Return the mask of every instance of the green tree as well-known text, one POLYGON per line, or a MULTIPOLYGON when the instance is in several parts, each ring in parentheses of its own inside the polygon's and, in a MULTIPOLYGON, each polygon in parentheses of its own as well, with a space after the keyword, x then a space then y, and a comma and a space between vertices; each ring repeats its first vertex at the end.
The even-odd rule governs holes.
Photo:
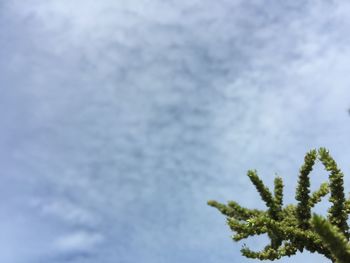
POLYGON ((284 256, 290 256, 305 250, 322 254, 333 262, 341 263, 350 262, 349 228, 347 221, 350 210, 350 200, 345 199, 343 183, 343 174, 338 168, 336 163, 325 148, 321 148, 317 151, 313 149, 307 153, 304 159, 304 163, 300 169, 298 183, 295 196, 297 203, 283 206, 283 180, 279 177, 275 177, 273 193, 268 188, 258 176, 255 170, 248 171, 248 176, 267 206, 267 210, 250 209, 240 206, 237 202, 229 201, 226 205, 213 200, 207 201, 209 205, 216 208, 227 217, 227 223, 234 233, 233 238, 236 242, 254 235, 267 234, 271 242, 261 251, 253 251, 244 245, 241 251, 243 256, 263 260, 272 260, 279 259, 284 256), (325 169, 329 172, 329 181, 321 185, 319 189, 312 193, 310 191, 310 180, 309 175, 317 159, 323 164, 325 169), (327 219, 312 214, 311 210, 327 193, 331 193, 329 199, 331 206, 328 210, 327 219))

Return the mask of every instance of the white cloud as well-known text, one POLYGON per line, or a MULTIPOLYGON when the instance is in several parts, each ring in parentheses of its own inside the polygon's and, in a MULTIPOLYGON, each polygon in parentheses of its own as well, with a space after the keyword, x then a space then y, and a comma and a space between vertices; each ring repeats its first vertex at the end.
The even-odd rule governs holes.
POLYGON ((66 201, 61 200, 59 201, 55 201, 51 203, 41 201, 42 204, 37 204, 42 210, 43 214, 47 216, 53 217, 53 219, 58 219, 73 225, 95 226, 99 222, 95 215, 94 215, 86 209, 83 208, 73 203, 70 203, 66 201))
POLYGON ((54 243, 54 245, 59 251, 64 252, 77 252, 88 251, 95 247, 103 241, 103 237, 101 235, 94 233, 90 233, 83 231, 78 231, 80 232, 76 232, 68 234, 58 238, 54 243))

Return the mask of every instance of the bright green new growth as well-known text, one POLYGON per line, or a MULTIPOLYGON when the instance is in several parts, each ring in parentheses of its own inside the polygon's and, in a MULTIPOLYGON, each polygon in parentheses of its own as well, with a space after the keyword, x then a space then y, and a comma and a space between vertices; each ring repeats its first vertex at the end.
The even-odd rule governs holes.
POLYGON ((267 207, 266 211, 241 207, 238 203, 231 201, 226 205, 213 201, 208 201, 209 205, 216 208, 227 217, 227 223, 234 233, 233 240, 238 241, 255 235, 268 234, 271 241, 262 251, 256 252, 245 246, 240 250, 245 257, 263 260, 272 260, 279 259, 284 256, 290 256, 305 249, 313 253, 316 252, 325 256, 333 262, 341 263, 350 262, 349 228, 347 221, 350 210, 350 200, 345 199, 343 183, 343 174, 338 168, 336 163, 325 148, 321 148, 317 151, 312 150, 306 154, 303 165, 300 169, 296 195, 297 205, 283 206, 283 183, 281 178, 276 177, 274 181, 274 189, 273 194, 264 184, 255 170, 250 170, 247 175, 256 188, 267 207), (326 170, 330 172, 328 183, 323 183, 317 191, 310 193, 310 180, 309 175, 317 159, 321 161, 326 170), (330 192, 329 200, 332 204, 328 211, 327 220, 315 215, 311 217, 311 209, 330 192))

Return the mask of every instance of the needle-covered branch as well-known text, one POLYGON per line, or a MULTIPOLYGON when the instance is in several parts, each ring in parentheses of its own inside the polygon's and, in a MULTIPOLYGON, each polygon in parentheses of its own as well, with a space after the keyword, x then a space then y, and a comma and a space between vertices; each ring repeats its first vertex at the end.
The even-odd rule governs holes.
POLYGON ((276 204, 273 196, 269 189, 264 184, 262 180, 258 177, 257 172, 256 170, 249 170, 247 174, 247 175, 256 188, 262 199, 265 203, 266 205, 269 209, 269 213, 273 218, 277 219, 278 215, 278 208, 276 204))
POLYGON ((282 178, 278 177, 276 177, 274 181, 274 201, 275 205, 279 213, 282 209, 283 203, 283 187, 284 187, 282 178))
POLYGON ((209 205, 216 208, 223 214, 229 217, 236 218, 234 219, 241 220, 246 220, 250 218, 255 217, 264 213, 266 213, 264 211, 256 209, 251 209, 245 208, 241 206, 237 203, 233 201, 229 201, 227 205, 222 204, 214 200, 210 200, 209 202, 208 200, 208 206, 209 205))
POLYGON ((309 200, 309 204, 308 204, 310 208, 312 208, 318 203, 321 201, 322 197, 326 196, 329 192, 329 187, 328 183, 322 183, 319 189, 313 193, 312 194, 309 200))
POLYGON ((312 170, 316 160, 317 154, 316 150, 312 150, 307 153, 304 159, 304 165, 300 168, 300 172, 297 189, 296 190, 296 200, 298 201, 297 210, 297 217, 299 222, 299 226, 303 229, 307 229, 309 226, 309 221, 311 217, 311 208, 309 205, 310 195, 309 197, 310 189, 310 180, 309 175, 312 170))
POLYGON ((350 263, 350 245, 348 240, 346 236, 341 232, 339 228, 333 225, 325 219, 315 214, 312 219, 312 224, 315 230, 318 234, 327 248, 335 259, 337 263, 350 263))
POLYGON ((253 251, 244 245, 241 251, 245 257, 263 260, 273 260, 292 255, 299 251, 307 250, 313 253, 316 252, 325 256, 333 262, 342 263, 350 261, 347 257, 350 250, 347 219, 350 212, 350 199, 345 199, 343 183, 343 175, 326 149, 321 148, 317 151, 313 149, 305 155, 304 162, 299 171, 299 177, 296 192, 297 205, 290 204, 283 207, 283 180, 279 177, 275 177, 273 194, 258 176, 256 170, 249 170, 247 175, 257 190, 267 207, 266 211, 244 208, 236 202, 230 201, 226 206, 216 201, 209 201, 208 204, 216 208, 227 217, 227 223, 234 233, 233 238, 236 242, 256 235, 267 234, 271 242, 261 251, 253 251), (310 174, 317 159, 321 162, 330 173, 328 182, 321 184, 318 190, 311 193, 310 188, 310 174), (330 192, 329 201, 333 204, 328 211, 328 221, 317 216, 311 217, 311 209, 330 192))
POLYGON ((320 161, 322 162, 326 170, 330 172, 330 177, 329 175, 331 198, 330 196, 329 201, 333 204, 328 211, 329 213, 328 219, 332 224, 337 226, 343 234, 347 237, 349 237, 349 227, 347 223, 348 215, 346 211, 346 207, 345 200, 343 174, 338 168, 336 163, 329 153, 325 148, 320 148, 318 152, 320 161))

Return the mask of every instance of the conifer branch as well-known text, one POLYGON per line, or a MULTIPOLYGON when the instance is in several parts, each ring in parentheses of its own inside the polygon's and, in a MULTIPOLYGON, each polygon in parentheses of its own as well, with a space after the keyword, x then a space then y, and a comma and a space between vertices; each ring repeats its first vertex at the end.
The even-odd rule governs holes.
POLYGON ((347 199, 344 204, 346 213, 349 214, 350 212, 350 200, 348 199, 347 199))
POLYGON ((235 218, 239 220, 246 220, 252 217, 254 217, 262 214, 266 212, 256 209, 251 209, 245 208, 241 206, 237 203, 233 201, 229 201, 227 205, 222 204, 214 200, 208 200, 207 204, 218 209, 221 213, 229 217, 231 217, 235 218))
POLYGON ((258 176, 256 170, 249 170, 247 174, 247 175, 256 188, 262 199, 265 203, 269 210, 270 215, 274 218, 277 218, 277 210, 278 210, 275 204, 275 201, 269 189, 265 186, 263 182, 258 176))
POLYGON ((282 210, 283 202, 283 187, 284 187, 282 178, 278 177, 276 177, 274 181, 274 201, 275 205, 278 209, 280 211, 282 210))
POLYGON ((325 256, 333 262, 341 263, 350 262, 350 250, 347 219, 350 212, 350 199, 345 199, 343 183, 343 175, 326 149, 321 148, 317 151, 312 150, 306 154, 303 164, 300 169, 296 195, 297 205, 290 204, 283 207, 283 180, 277 176, 274 181, 274 193, 272 194, 268 188, 258 176, 256 170, 250 170, 247 174, 267 206, 267 211, 245 208, 233 201, 229 201, 227 205, 222 204, 215 201, 208 201, 209 205, 216 208, 227 217, 227 223, 234 233, 233 238, 236 242, 254 235, 267 234, 271 242, 261 251, 252 251, 246 246, 242 248, 242 254, 247 257, 263 260, 271 260, 278 259, 284 256, 290 256, 305 249, 313 253, 316 252, 325 256), (310 180, 309 175, 318 157, 329 173, 329 183, 323 183, 318 190, 310 194, 310 180), (329 200, 332 204, 328 216, 328 220, 315 216, 311 218, 311 209, 330 192, 329 200))
POLYGON ((329 188, 328 183, 323 183, 317 191, 313 192, 309 200, 309 204, 308 204, 310 208, 313 208, 316 204, 320 202, 322 197, 326 196, 329 192, 329 188))
POLYGON ((293 244, 289 243, 285 243, 276 250, 270 246, 266 246, 263 251, 257 252, 251 250, 246 246, 244 246, 241 250, 242 255, 247 256, 245 257, 250 258, 262 260, 274 260, 279 259, 284 256, 290 256, 296 254, 297 251, 293 244))
POLYGON ((329 249, 336 263, 350 263, 350 245, 346 237, 340 230, 340 229, 333 225, 328 221, 320 216, 314 215, 312 219, 312 224, 315 230, 318 234, 327 248, 329 249))
POLYGON ((329 201, 334 204, 328 209, 329 214, 328 218, 331 224, 336 225, 346 237, 349 237, 349 227, 347 223, 348 215, 345 208, 345 200, 343 175, 333 158, 330 156, 328 151, 324 148, 319 148, 319 158, 322 163, 327 171, 331 172, 329 177, 330 183, 329 188, 330 186, 331 197, 330 195, 329 201))
POLYGON ((296 200, 299 201, 297 207, 297 217, 299 222, 299 226, 303 229, 307 229, 309 226, 309 221, 311 217, 311 209, 309 205, 309 201, 310 197, 309 198, 310 189, 309 191, 310 183, 309 174, 312 170, 313 166, 315 163, 317 156, 316 150, 312 150, 307 153, 304 159, 304 165, 300 168, 300 172, 296 194, 296 200))

